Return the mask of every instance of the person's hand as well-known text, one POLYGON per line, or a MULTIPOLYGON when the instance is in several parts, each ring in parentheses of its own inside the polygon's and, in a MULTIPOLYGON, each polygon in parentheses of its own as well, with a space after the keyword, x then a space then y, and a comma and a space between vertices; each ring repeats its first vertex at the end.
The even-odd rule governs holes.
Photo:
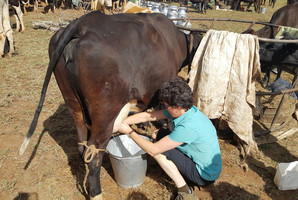
POLYGON ((121 133, 128 134, 132 131, 133 131, 131 127, 127 124, 126 123, 122 123, 120 126, 119 130, 117 130, 121 133))

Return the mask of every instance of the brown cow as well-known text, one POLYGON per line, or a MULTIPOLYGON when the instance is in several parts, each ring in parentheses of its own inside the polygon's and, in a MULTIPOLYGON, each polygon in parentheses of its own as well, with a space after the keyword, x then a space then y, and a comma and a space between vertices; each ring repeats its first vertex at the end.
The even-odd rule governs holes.
POLYGON ((259 13, 260 12, 260 8, 261 0, 233 0, 232 3, 231 9, 236 10, 240 10, 240 6, 241 2, 247 3, 247 6, 246 11, 248 11, 251 5, 254 4, 255 11, 259 13))
MULTIPOLYGON (((144 104, 149 106, 154 104, 154 97, 162 83, 176 77, 179 69, 189 63, 189 43, 186 35, 182 32, 165 16, 161 14, 128 14, 106 15, 98 11, 94 11, 70 23, 65 29, 61 29, 52 37, 49 47, 50 61, 44 83, 41 98, 29 131, 20 150, 20 155, 24 152, 35 129, 38 118, 42 108, 47 87, 53 71, 69 111, 73 118, 78 132, 79 150, 85 157, 85 161, 89 169, 88 179, 89 193, 92 199, 102 199, 102 194, 100 182, 100 171, 104 150, 113 132, 117 131, 122 121, 128 115, 129 102, 136 99, 144 104)), ((194 46, 198 47, 198 42, 194 42, 194 46)), ((191 48, 191 53, 194 53, 195 48, 191 48)))
MULTIPOLYGON (((272 43, 260 42, 260 55, 261 67, 262 71, 266 73, 266 75, 263 80, 264 84, 268 84, 269 79, 271 70, 272 69, 272 65, 276 65, 278 73, 277 77, 278 79, 283 69, 282 65, 290 65, 291 71, 295 71, 297 67, 298 58, 297 53, 298 53, 297 49, 297 45, 293 44, 281 44, 277 43, 277 44, 272 43)), ((287 5, 275 11, 271 18, 270 23, 278 25, 291 27, 298 28, 298 4, 294 4, 292 5, 287 5)), ((279 29, 278 27, 266 26, 257 31, 249 30, 244 33, 252 33, 260 37, 267 38, 275 38, 275 35, 278 33, 279 29)))
MULTIPOLYGON (((271 18, 270 23, 278 25, 291 27, 298 28, 298 4, 294 4, 290 5, 287 5, 283 7, 282 7, 276 11, 274 13, 271 18)), ((255 32, 255 35, 265 38, 274 38, 278 31, 278 27, 266 26, 262 28, 255 32)))

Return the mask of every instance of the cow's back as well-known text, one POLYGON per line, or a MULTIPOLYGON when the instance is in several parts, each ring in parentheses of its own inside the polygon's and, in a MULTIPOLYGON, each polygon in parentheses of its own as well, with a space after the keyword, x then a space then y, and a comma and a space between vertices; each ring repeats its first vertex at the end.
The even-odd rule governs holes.
MULTIPOLYGON (((76 63, 88 63, 85 65, 80 65, 76 64, 66 67, 70 74, 79 74, 76 82, 77 88, 82 88, 92 90, 92 85, 99 85, 99 82, 110 82, 111 77, 117 79, 118 83, 126 83, 127 89, 131 93, 129 99, 132 96, 136 98, 145 98, 148 102, 153 93, 160 87, 161 83, 167 81, 176 76, 179 69, 187 56, 187 46, 186 39, 183 33, 175 27, 174 23, 161 14, 121 14, 110 16, 103 15, 99 12, 94 12, 79 20, 78 25, 83 30, 77 38, 76 44, 71 47, 72 50, 64 53, 64 57, 69 60, 75 60, 76 63), (89 77, 89 82, 84 81, 85 77, 89 77)), ((50 43, 60 45, 53 41, 50 43)))
MULTIPOLYGON (((172 51, 179 52, 171 59, 178 59, 180 63, 179 55, 183 54, 183 58, 186 54, 187 47, 185 35, 180 30, 176 28, 173 22, 161 14, 145 14, 141 13, 137 14, 121 14, 109 16, 103 14, 99 12, 93 12, 78 19, 78 21, 75 26, 80 27, 67 34, 73 34, 72 38, 79 38, 84 39, 86 33, 94 33, 96 36, 96 45, 102 45, 102 48, 106 48, 111 46, 115 47, 116 51, 129 48, 133 48, 139 51, 141 50, 142 45, 154 45, 158 46, 158 42, 166 43, 167 47, 172 51)), ((59 42, 52 49, 58 48, 59 42)), ((121 53, 126 54, 126 50, 121 53)))
POLYGON ((298 6, 297 4, 295 5, 287 5, 277 10, 273 15, 270 21, 270 23, 280 25, 287 26, 291 27, 298 28, 298 6))

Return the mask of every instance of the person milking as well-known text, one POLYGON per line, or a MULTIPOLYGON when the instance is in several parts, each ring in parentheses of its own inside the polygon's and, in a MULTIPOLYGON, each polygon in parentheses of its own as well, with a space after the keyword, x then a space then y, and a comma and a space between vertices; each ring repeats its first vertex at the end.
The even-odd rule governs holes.
POLYGON ((218 179, 222 168, 222 162, 216 130, 210 119, 197 109, 193 104, 193 93, 187 83, 180 78, 174 80, 164 83, 161 88, 159 94, 159 100, 164 104, 164 109, 150 112, 143 112, 132 115, 126 118, 121 125, 119 132, 127 134, 144 150, 155 159, 168 176, 173 180, 178 190, 178 194, 175 200, 191 200, 198 199, 193 190, 186 182, 201 186, 206 186, 211 184, 218 179), (143 138, 129 126, 131 125, 149 121, 159 121, 157 120, 170 119, 174 130, 161 129, 156 133, 152 134, 152 138, 156 140, 153 143, 143 138))

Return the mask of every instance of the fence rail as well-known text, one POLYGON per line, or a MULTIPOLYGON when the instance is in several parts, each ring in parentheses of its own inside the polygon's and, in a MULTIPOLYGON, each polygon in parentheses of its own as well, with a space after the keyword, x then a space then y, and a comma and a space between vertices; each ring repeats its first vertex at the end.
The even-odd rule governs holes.
MULTIPOLYGON (((212 21, 212 23, 209 29, 212 29, 215 23, 215 22, 222 21, 234 22, 245 23, 250 23, 250 25, 247 30, 252 28, 253 25, 257 24, 279 28, 282 26, 278 25, 265 22, 258 22, 246 20, 241 20, 221 18, 175 18, 170 20, 175 21, 180 21, 182 20, 187 22, 185 24, 187 25, 189 21, 212 21)), ((259 37, 259 41, 267 42, 284 43, 298 43, 298 39, 292 40, 285 40, 264 38, 259 37)), ((205 33, 209 30, 200 29, 196 28, 192 28, 184 26, 176 25, 179 29, 188 31, 193 32, 200 32, 205 33)))

